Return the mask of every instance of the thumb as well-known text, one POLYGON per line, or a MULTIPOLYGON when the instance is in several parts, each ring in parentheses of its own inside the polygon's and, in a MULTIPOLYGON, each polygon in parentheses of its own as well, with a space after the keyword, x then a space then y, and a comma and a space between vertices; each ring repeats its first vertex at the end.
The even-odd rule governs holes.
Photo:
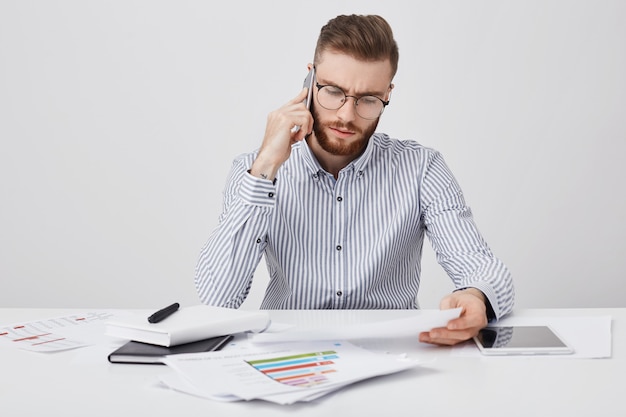
POLYGON ((459 306, 458 303, 457 298, 454 293, 452 293, 443 298, 440 303, 440 309, 442 310, 451 309, 455 308, 459 306))

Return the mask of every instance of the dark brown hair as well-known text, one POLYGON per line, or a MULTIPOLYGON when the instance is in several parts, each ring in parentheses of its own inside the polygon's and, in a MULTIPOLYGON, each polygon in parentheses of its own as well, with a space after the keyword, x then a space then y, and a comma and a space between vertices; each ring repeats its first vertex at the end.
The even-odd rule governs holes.
POLYGON ((321 29, 315 52, 315 63, 320 60, 323 51, 332 51, 346 54, 356 59, 364 61, 382 61, 388 59, 391 65, 393 78, 397 70, 399 55, 397 43, 394 39, 391 27, 384 18, 377 15, 356 15, 341 15, 332 19, 321 29))

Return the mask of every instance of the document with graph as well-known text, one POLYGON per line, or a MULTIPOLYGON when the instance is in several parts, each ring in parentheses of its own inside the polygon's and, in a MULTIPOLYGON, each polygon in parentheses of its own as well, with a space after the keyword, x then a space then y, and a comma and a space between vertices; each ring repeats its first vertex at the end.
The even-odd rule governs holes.
POLYGON ((107 311, 92 311, 70 315, 16 323, 0 326, 0 346, 4 346, 39 352, 54 352, 83 347, 100 341, 105 321, 115 316, 113 312, 107 311))
POLYGON ((172 356, 165 358, 165 363, 176 371, 176 375, 166 374, 161 377, 161 381, 173 389, 219 401, 230 401, 260 399, 281 404, 289 404, 300 401, 309 401, 358 381, 407 370, 418 365, 417 361, 407 359, 403 356, 375 353, 358 347, 348 342, 302 342, 261 346, 245 345, 239 349, 229 349, 219 352, 172 356))

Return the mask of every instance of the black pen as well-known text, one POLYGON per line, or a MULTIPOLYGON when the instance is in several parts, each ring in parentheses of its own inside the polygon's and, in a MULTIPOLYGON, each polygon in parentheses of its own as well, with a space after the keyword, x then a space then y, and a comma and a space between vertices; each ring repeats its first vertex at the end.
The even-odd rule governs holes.
POLYGON ((174 303, 156 312, 148 317, 148 322, 153 323, 157 323, 165 319, 178 310, 180 306, 179 303, 174 303))

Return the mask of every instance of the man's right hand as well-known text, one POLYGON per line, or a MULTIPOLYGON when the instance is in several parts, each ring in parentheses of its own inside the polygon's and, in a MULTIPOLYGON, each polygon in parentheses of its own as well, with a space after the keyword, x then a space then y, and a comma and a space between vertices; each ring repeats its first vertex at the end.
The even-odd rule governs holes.
POLYGON ((293 99, 278 109, 271 112, 268 116, 264 138, 257 157, 250 170, 251 175, 270 180, 274 180, 279 167, 289 158, 292 144, 302 140, 311 132, 313 124, 313 117, 304 104, 308 89, 304 87, 301 92, 293 99), (299 129, 294 128, 299 125, 299 129))

